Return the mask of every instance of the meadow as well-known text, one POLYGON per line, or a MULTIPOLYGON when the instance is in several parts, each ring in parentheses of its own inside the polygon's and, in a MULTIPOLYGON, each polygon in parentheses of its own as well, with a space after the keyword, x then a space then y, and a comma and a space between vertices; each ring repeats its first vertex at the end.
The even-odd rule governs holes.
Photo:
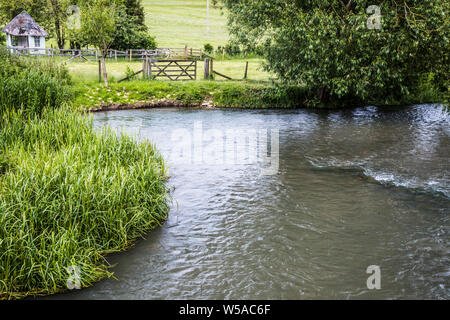
POLYGON ((226 26, 227 22, 226 12, 218 6, 213 6, 213 1, 210 0, 209 21, 209 31, 208 33, 207 4, 207 0, 170 0, 166 1, 156 0, 141 0, 146 12, 146 22, 150 29, 150 33, 156 37, 157 42, 159 47, 183 47, 188 44, 191 47, 201 48, 204 44, 209 43, 215 47, 222 46, 228 42, 228 34, 226 26))
MULTIPOLYGON (((227 29, 227 20, 226 11, 219 6, 213 6, 212 0, 210 0, 209 21, 209 29, 208 24, 206 5, 208 0, 170 0, 166 1, 156 0, 142 0, 142 4, 145 10, 145 19, 149 29, 149 33, 156 38, 158 47, 174 47, 181 48, 187 45, 194 48, 202 48, 207 42, 216 48, 219 46, 224 46, 228 41, 229 37, 227 29)), ((57 47, 55 37, 47 40, 47 47, 57 47)), ((66 48, 70 45, 67 43, 66 48)))

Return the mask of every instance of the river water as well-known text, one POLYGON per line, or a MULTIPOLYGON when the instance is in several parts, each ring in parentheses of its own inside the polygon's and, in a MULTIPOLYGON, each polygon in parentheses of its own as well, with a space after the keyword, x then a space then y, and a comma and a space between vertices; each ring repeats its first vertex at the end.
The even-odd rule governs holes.
POLYGON ((168 222, 130 250, 109 257, 116 278, 103 281, 90 288, 55 296, 59 298, 82 299, 393 299, 401 298, 450 299, 450 248, 449 244, 450 208, 450 117, 434 106, 424 105, 393 109, 370 107, 341 111, 280 110, 207 110, 161 109, 107 112, 94 115, 94 123, 97 128, 108 125, 154 143, 168 161, 174 201, 168 222), (368 289, 368 277, 379 275, 381 289, 368 289), (367 273, 368 266, 378 266, 380 272, 367 273), (230 137, 234 133, 248 138, 234 140, 230 137))

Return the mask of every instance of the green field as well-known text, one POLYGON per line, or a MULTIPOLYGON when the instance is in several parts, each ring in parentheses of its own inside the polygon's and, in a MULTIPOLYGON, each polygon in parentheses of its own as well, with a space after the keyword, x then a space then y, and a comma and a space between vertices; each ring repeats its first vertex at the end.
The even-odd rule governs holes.
MULTIPOLYGON (((149 27, 150 34, 156 37, 158 47, 183 47, 187 45, 194 48, 203 48, 204 44, 209 43, 216 48, 227 43, 228 39, 227 25, 227 18, 224 9, 218 6, 214 7, 211 0, 210 0, 209 21, 209 33, 206 5, 208 0, 170 0, 166 1, 156 0, 141 0, 146 13, 146 22, 149 27)), ((57 47, 56 38, 49 38, 47 41, 47 47, 57 47)), ((69 43, 66 43, 66 48, 69 48, 69 43)))
POLYGON ((156 0, 141 0, 146 12, 146 21, 150 29, 150 33, 155 36, 159 47, 183 47, 188 44, 190 47, 201 48, 204 44, 209 43, 216 47, 220 45, 224 45, 228 39, 228 33, 226 27, 227 19, 222 9, 213 6, 210 0, 209 25, 209 31, 208 33, 207 4, 207 0, 170 0, 166 1, 156 0))

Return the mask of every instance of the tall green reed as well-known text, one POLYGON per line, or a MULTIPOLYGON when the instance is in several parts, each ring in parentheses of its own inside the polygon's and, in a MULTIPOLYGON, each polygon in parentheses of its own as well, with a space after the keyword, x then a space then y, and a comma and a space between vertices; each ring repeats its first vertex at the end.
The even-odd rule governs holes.
POLYGON ((39 115, 45 107, 58 108, 71 99, 71 90, 70 86, 71 80, 68 71, 63 65, 59 65, 49 61, 38 60, 28 57, 20 57, 11 55, 5 48, 0 48, 0 113, 10 109, 22 110, 29 115, 39 115))
POLYGON ((144 235, 150 230, 162 224, 167 218, 170 198, 166 186, 166 169, 162 158, 149 142, 138 143, 123 133, 120 138, 108 128, 96 133, 89 119, 64 108, 60 110, 44 109, 40 118, 24 119, 23 111, 8 111, 0 114, 0 299, 20 298, 32 294, 49 294, 65 290, 69 274, 66 267, 77 266, 81 272, 81 287, 88 286, 102 278, 110 276, 104 254, 119 251, 128 248, 132 241, 144 235))

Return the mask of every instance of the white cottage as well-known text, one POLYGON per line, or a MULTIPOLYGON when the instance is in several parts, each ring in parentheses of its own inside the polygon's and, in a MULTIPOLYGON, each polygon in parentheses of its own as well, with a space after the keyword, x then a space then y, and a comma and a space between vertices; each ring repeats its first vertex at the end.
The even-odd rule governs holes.
MULTIPOLYGON (((49 35, 46 31, 36 23, 36 22, 25 10, 7 24, 2 30, 7 36, 7 47, 12 49, 13 52, 16 49, 30 49, 28 52, 32 54, 34 53, 45 52, 38 49, 45 49, 45 38, 49 35)), ((21 50, 16 50, 20 52, 21 50)))

